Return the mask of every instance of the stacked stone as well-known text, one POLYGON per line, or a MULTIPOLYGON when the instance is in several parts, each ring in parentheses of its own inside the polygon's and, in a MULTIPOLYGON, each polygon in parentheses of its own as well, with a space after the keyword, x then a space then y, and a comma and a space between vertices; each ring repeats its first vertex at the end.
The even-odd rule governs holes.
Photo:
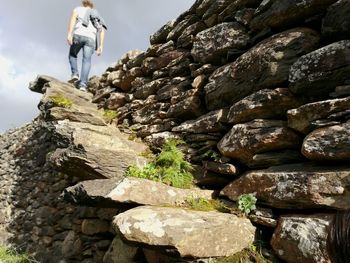
POLYGON ((55 171, 45 157, 57 147, 47 126, 49 124, 38 119, 21 128, 8 131, 0 137, 0 180, 1 184, 0 191, 0 245, 13 246, 17 249, 26 252, 41 262, 59 262, 63 259, 79 262, 102 262, 103 256, 107 250, 114 236, 113 231, 110 227, 110 221, 118 210, 112 208, 108 209, 99 208, 75 207, 63 201, 60 197, 63 189, 76 183, 78 179, 55 171))
POLYGON ((187 142, 186 153, 193 164, 197 165, 196 174, 198 184, 206 187, 220 189, 224 186, 221 194, 235 201, 243 193, 255 193, 260 203, 270 207, 283 214, 284 209, 296 209, 299 213, 296 217, 282 216, 273 238, 272 245, 281 258, 289 262, 313 262, 326 261, 325 246, 325 230, 330 218, 322 214, 303 216, 314 209, 350 209, 348 185, 350 149, 349 133, 350 57, 350 37, 349 18, 345 14, 350 8, 349 2, 344 0, 306 1, 269 1, 253 0, 231 1, 197 0, 192 7, 177 19, 168 23, 151 36, 151 45, 146 52, 129 52, 101 76, 93 79, 90 89, 95 94, 94 101, 104 108, 115 110, 119 113, 118 124, 125 131, 134 132, 156 150, 167 138, 182 138, 187 142), (312 225, 322 221, 321 227, 314 231, 312 225), (295 232, 291 226, 295 223, 299 230, 295 232))

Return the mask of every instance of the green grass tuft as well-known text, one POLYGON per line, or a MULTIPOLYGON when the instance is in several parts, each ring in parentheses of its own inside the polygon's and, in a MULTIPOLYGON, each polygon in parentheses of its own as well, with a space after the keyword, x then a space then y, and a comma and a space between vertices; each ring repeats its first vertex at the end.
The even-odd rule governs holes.
POLYGON ((116 111, 112 110, 105 110, 103 114, 103 117, 107 123, 112 123, 112 121, 118 117, 118 113, 116 111))
POLYGON ((3 246, 0 246, 0 262, 7 263, 30 263, 32 262, 27 255, 18 253, 14 249, 10 249, 3 246))
POLYGON ((200 197, 198 198, 191 196, 190 196, 186 198, 185 202, 184 207, 187 208, 195 210, 204 211, 214 211, 225 212, 229 212, 229 208, 228 210, 223 203, 219 200, 210 200, 203 198, 200 197))
POLYGON ((170 140, 166 143, 165 143, 160 154, 154 158, 154 160, 147 165, 142 169, 135 166, 130 166, 126 172, 126 176, 130 176, 148 179, 161 182, 179 188, 191 188, 193 184, 193 177, 191 173, 192 168, 191 164, 184 159, 184 154, 179 150, 177 146, 184 142, 177 140, 170 140))
POLYGON ((58 95, 53 97, 49 100, 53 103, 54 106, 66 108, 70 108, 73 104, 73 102, 69 99, 66 98, 61 95, 58 95))

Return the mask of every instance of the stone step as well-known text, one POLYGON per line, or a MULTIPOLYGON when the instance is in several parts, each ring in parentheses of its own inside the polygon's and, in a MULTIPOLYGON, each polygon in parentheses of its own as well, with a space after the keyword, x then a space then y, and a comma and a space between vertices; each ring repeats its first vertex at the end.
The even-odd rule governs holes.
POLYGON ((198 258, 221 257, 232 255, 248 247, 254 240, 255 228, 248 219, 231 214, 212 212, 207 212, 188 210, 176 208, 141 206, 127 211, 116 216, 112 224, 115 229, 125 240, 142 246, 146 245, 152 248, 155 246, 159 249, 168 250, 172 250, 181 257, 198 258))
POLYGON ((215 191, 207 190, 202 190, 198 188, 188 189, 183 189, 172 187, 162 183, 140 178, 127 177, 120 180, 116 179, 94 180, 84 181, 72 187, 70 187, 65 190, 63 195, 66 200, 82 205, 91 205, 95 206, 104 205, 116 205, 120 204, 143 205, 166 206, 173 206, 185 204, 186 199, 191 198, 203 198, 207 200, 212 200, 215 191))

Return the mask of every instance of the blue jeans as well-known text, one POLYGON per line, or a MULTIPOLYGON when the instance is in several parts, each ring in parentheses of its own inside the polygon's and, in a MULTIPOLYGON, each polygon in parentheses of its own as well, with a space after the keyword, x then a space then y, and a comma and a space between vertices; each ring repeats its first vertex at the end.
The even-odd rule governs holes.
POLYGON ((73 38, 73 43, 70 48, 69 53, 69 60, 71 68, 72 75, 79 75, 78 70, 77 60, 77 56, 81 49, 83 49, 82 65, 80 79, 78 86, 81 87, 86 87, 88 82, 88 78, 91 66, 91 58, 94 52, 95 48, 95 42, 96 41, 91 38, 83 36, 78 35, 74 35, 73 38))

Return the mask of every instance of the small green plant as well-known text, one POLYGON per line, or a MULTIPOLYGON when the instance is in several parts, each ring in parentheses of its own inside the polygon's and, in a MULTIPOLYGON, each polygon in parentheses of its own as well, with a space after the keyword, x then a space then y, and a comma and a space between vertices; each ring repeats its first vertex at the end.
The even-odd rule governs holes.
POLYGON ((73 102, 69 99, 68 99, 61 95, 57 95, 57 96, 52 97, 50 100, 54 106, 66 108, 70 108, 73 104, 73 102))
POLYGON ((133 141, 134 141, 138 138, 137 137, 136 133, 132 133, 128 136, 128 140, 133 141))
POLYGON ((193 177, 191 173, 192 168, 191 164, 184 159, 184 155, 181 151, 177 146, 184 142, 177 140, 170 140, 164 144, 161 153, 151 162, 142 169, 135 166, 131 166, 127 169, 126 174, 127 176, 131 176, 153 180, 162 182, 169 185, 180 188, 190 188, 193 184, 193 177))
POLYGON ((201 157, 204 159, 212 160, 215 161, 219 161, 220 159, 220 155, 216 152, 212 150, 210 150, 206 151, 204 154, 203 153, 201 157))
POLYGON ((107 123, 112 123, 112 121, 118 117, 118 113, 116 111, 112 110, 105 110, 103 114, 103 117, 107 123))
POLYGON ((238 201, 238 209, 247 215, 252 211, 253 211, 256 209, 256 205, 257 199, 254 194, 250 194, 252 193, 248 194, 244 194, 239 196, 238 201))
POLYGON ((195 210, 204 211, 213 211, 226 212, 230 212, 220 200, 209 200, 201 197, 197 198, 193 196, 190 196, 186 198, 184 206, 187 208, 195 210))
POLYGON ((7 248, 3 246, 0 246, 0 262, 9 263, 30 263, 32 262, 28 256, 24 254, 21 254, 17 252, 13 249, 7 248))

